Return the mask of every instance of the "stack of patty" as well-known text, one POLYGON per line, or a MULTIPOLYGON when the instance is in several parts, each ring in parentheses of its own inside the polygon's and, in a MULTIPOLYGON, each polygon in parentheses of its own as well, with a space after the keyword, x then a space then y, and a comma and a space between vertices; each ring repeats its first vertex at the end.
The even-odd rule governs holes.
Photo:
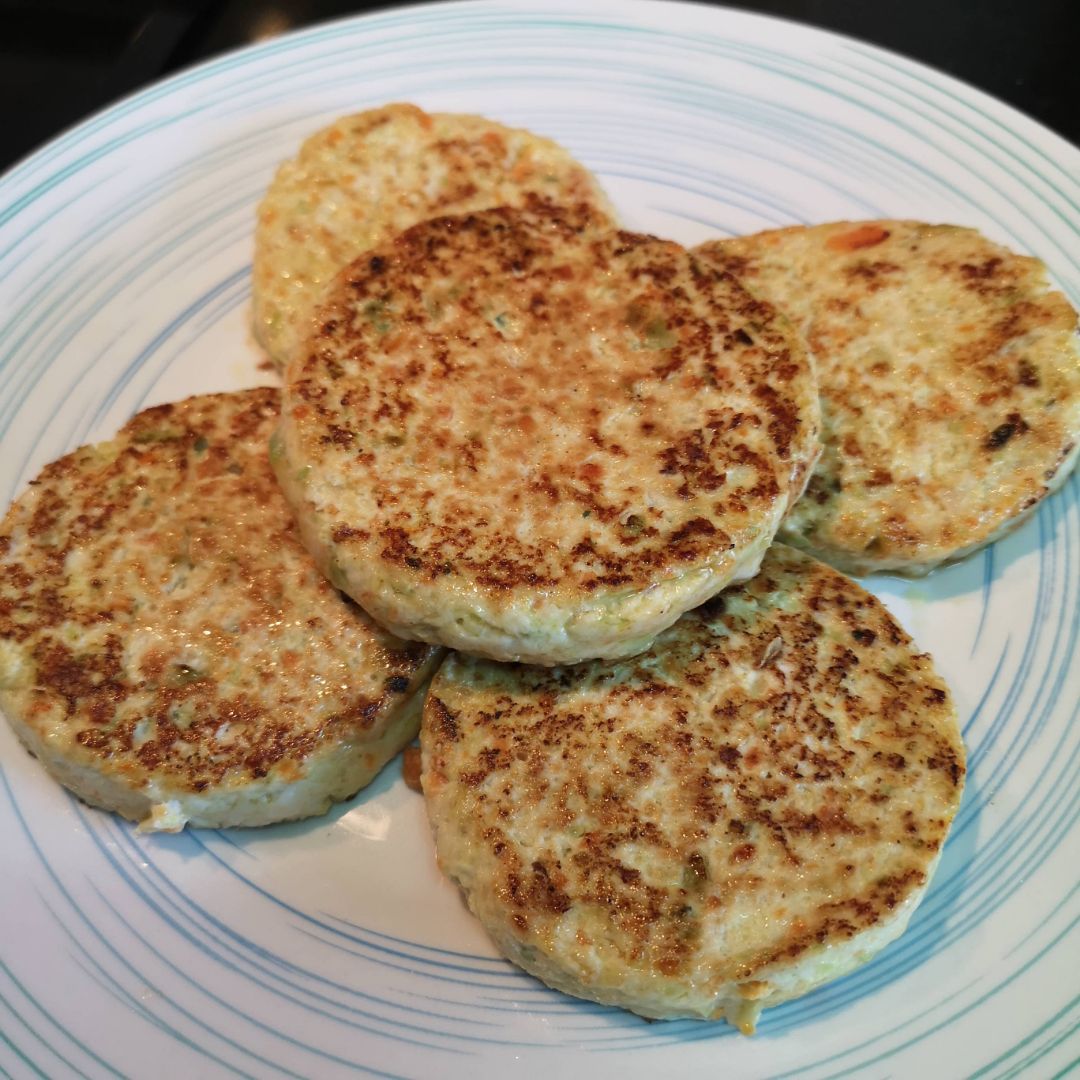
POLYGON ((260 210, 255 274, 257 330, 286 377, 280 407, 276 390, 196 400, 139 415, 113 443, 77 451, 50 468, 10 512, 0 532, 0 700, 25 742, 72 791, 155 827, 260 823, 319 812, 354 791, 415 735, 426 679, 449 647, 422 708, 423 786, 440 860, 504 954, 558 989, 653 1016, 724 1017, 750 1031, 761 1008, 792 998, 863 963, 901 932, 928 883, 961 795, 965 756, 947 686, 879 602, 841 574, 773 538, 813 551, 842 569, 922 572, 995 539, 1065 478, 1080 431, 1080 376, 1073 311, 1046 286, 1042 268, 967 231, 905 222, 846 223, 709 243, 696 250, 619 229, 598 184, 556 144, 473 117, 429 116, 408 105, 343 119, 312 138, 278 174, 260 210))

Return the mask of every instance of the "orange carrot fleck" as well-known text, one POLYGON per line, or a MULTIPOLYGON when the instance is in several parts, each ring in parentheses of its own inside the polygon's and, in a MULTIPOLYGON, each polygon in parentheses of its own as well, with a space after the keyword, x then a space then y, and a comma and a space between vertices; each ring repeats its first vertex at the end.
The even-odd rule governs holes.
POLYGON ((888 230, 874 224, 865 224, 857 227, 853 230, 830 237, 826 242, 826 247, 835 251, 851 251, 876 245, 887 239, 890 234, 888 230))

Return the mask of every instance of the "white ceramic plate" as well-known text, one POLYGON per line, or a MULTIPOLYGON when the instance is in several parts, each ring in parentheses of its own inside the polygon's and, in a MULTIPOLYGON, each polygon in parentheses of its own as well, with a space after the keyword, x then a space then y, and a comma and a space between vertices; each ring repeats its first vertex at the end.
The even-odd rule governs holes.
MULTIPOLYGON (((0 1068, 15 1076, 525 1076, 994 1076, 1059 1074, 1076 1061, 1080 990, 1078 649, 1080 500, 1075 476, 1021 531, 983 554, 915 585, 884 577, 870 581, 937 661, 956 692, 970 751, 969 785, 937 878, 905 937, 859 973, 766 1015, 755 1039, 700 1022, 653 1023, 554 994, 500 960, 436 870, 421 802, 391 765, 371 788, 321 821, 264 830, 147 836, 66 796, 0 725, 0 1068)), ((274 168, 307 133, 338 114, 402 98, 432 109, 479 112, 556 137, 597 171, 630 225, 688 242, 788 223, 891 215, 969 224, 1046 260, 1075 305, 1080 301, 1080 152, 1013 111, 939 74, 861 44, 783 22, 703 6, 589 0, 569 6, 483 3, 415 8, 327 26, 226 57, 145 91, 66 134, 0 179, 0 503, 9 500, 44 463, 82 442, 108 436, 139 407, 193 393, 269 381, 247 328, 253 209, 274 168)))

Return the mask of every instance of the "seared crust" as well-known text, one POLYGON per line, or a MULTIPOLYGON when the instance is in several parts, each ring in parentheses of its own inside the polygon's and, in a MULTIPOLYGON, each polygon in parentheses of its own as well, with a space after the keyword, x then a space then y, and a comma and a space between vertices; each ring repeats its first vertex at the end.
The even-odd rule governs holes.
POLYGON ((310 343, 290 364, 281 432, 271 456, 307 543, 330 577, 393 632, 502 659, 548 664, 638 652, 680 614, 731 582, 752 574, 817 452, 817 400, 812 371, 797 339, 769 305, 752 299, 731 276, 705 268, 676 244, 614 229, 583 206, 568 211, 535 201, 528 210, 504 208, 421 223, 351 266, 336 282, 310 343))
POLYGON ((722 1017, 751 1030, 758 1009, 794 997, 863 963, 901 932, 927 883, 960 800, 965 770, 963 745, 947 687, 882 604, 847 578, 789 547, 773 545, 755 578, 689 613, 634 660, 555 669, 499 665, 451 653, 432 682, 422 721, 422 782, 441 868, 463 888, 468 902, 504 954, 558 989, 655 1017, 722 1017))
POLYGON ((81 448, 49 465, 10 509, 0 528, 0 703, 16 732, 52 773, 86 800, 157 828, 262 824, 322 812, 331 802, 351 795, 414 735, 418 721, 417 696, 436 660, 431 650, 393 638, 324 580, 302 546, 266 459, 266 443, 280 413, 279 391, 267 388, 205 397, 146 410, 132 419, 112 442, 81 448))
POLYGON ((1044 266, 1038 260, 1013 254, 970 229, 902 221, 876 221, 779 230, 702 245, 696 252, 712 265, 737 274, 750 290, 781 308, 806 335, 818 372, 822 402, 824 450, 805 493, 785 524, 781 538, 811 550, 848 572, 898 571, 919 574, 980 548, 1020 522, 1043 497, 1063 483, 1076 458, 1080 432, 1080 353, 1076 336, 1077 316, 1061 294, 1049 291, 1044 266))
POLYGON ((309 321, 323 290, 336 273, 359 255, 419 221, 442 214, 467 212, 502 205, 520 205, 530 193, 573 206, 585 200, 603 212, 611 212, 608 200, 591 174, 553 141, 476 116, 426 113, 410 104, 395 104, 342 118, 306 139, 297 156, 280 167, 258 211, 253 279, 255 332, 277 365, 283 368, 294 348, 307 337, 309 321))

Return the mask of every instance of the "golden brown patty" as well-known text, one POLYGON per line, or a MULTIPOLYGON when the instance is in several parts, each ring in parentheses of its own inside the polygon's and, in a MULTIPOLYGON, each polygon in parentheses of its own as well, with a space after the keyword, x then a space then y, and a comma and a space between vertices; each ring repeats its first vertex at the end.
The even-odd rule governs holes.
POLYGON ((1049 291, 1044 266, 1036 259, 1015 255, 970 229, 902 221, 879 221, 787 229, 702 245, 697 254, 715 267, 737 273, 749 289, 786 312, 805 333, 818 370, 822 399, 824 451, 803 498, 780 534, 852 573, 887 569, 920 574, 989 543, 1016 524, 1067 477, 1080 443, 1080 354, 1076 336, 1077 316, 1061 294, 1049 291))
POLYGON ((570 206, 585 201, 608 213, 610 205, 595 179, 561 147, 550 140, 476 116, 426 113, 409 104, 395 104, 340 119, 307 139, 296 158, 281 166, 259 208, 253 281, 256 334, 279 366, 284 366, 294 348, 307 336, 309 320, 326 284, 342 268, 364 252, 419 221, 437 215, 521 204, 530 193, 570 206))
POLYGON ((582 208, 562 210, 537 202, 528 210, 504 208, 422 223, 360 260, 338 279, 320 318, 320 328, 289 368, 282 427, 271 456, 309 547, 331 579, 395 633, 508 660, 554 663, 637 652, 683 611, 754 571, 817 450, 817 399, 812 373, 799 342, 768 304, 753 301, 730 275, 709 270, 675 244, 614 229, 582 208))
POLYGON ((470 906, 504 954, 557 989, 655 1017, 725 1018, 751 1031, 760 1008, 788 1000, 855 968, 900 934, 926 887, 959 802, 966 767, 956 716, 945 685, 880 603, 844 576, 790 548, 774 545, 754 580, 726 591, 664 632, 647 652, 630 660, 554 669, 501 665, 451 653, 434 679, 424 707, 422 783, 442 869, 461 886, 470 906))
POLYGON ((82 798, 155 828, 265 824, 320 813, 371 780, 381 766, 414 736, 419 719, 419 695, 436 659, 430 649, 402 642, 380 629, 322 578, 301 543, 266 459, 266 443, 279 415, 279 391, 262 389, 195 398, 146 410, 131 420, 113 441, 81 448, 49 465, 10 509, 0 528, 0 702, 17 734, 50 772, 82 798))

